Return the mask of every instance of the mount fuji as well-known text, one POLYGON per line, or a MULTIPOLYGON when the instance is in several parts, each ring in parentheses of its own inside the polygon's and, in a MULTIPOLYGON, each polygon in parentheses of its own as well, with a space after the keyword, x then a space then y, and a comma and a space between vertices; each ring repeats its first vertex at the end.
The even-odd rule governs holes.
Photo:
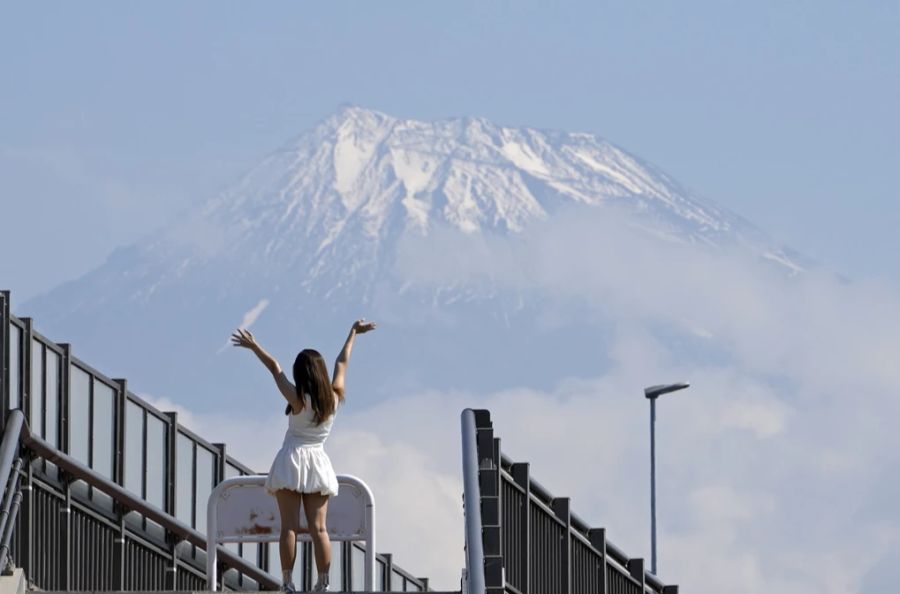
POLYGON ((736 250, 786 276, 798 274, 805 266, 803 259, 732 213, 700 200, 659 169, 595 135, 503 127, 475 117, 428 122, 402 119, 358 107, 345 107, 262 160, 229 189, 185 212, 168 227, 114 253, 98 268, 22 305, 21 313, 35 317, 38 330, 59 341, 73 342, 75 354, 112 375, 128 377, 135 391, 171 397, 196 409, 238 408, 258 381, 249 362, 222 351, 231 328, 247 324, 286 363, 303 345, 321 345, 326 356, 334 356, 351 321, 364 315, 384 323, 353 362, 361 399, 371 401, 413 386, 467 389, 515 384, 546 385, 602 364, 603 331, 572 322, 546 323, 554 306, 548 295, 504 282, 496 267, 478 278, 441 273, 449 266, 478 268, 497 244, 517 252, 533 231, 555 220, 605 220, 634 229, 663 246, 689 245, 710 253, 736 250), (547 348, 575 352, 550 366, 542 364, 547 348))

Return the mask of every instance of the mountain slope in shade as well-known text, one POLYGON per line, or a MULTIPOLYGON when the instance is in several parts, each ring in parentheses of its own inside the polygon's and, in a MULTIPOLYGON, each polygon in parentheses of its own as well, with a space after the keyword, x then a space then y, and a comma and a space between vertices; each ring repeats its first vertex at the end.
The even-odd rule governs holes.
MULTIPOLYGON (((117 251, 98 269, 25 304, 24 308, 50 336, 73 342, 83 353, 126 373, 148 390, 176 394, 208 389, 204 375, 220 374, 222 336, 255 306, 263 328, 276 335, 303 330, 314 339, 330 340, 336 323, 377 307, 378 295, 402 293, 437 308, 465 300, 474 329, 509 304, 482 287, 428 287, 418 291, 396 272, 398 244, 408 237, 427 238, 437 230, 472 237, 515 235, 567 208, 608 208, 627 213, 630 223, 669 242, 702 244, 714 250, 736 248, 769 260, 788 274, 800 270, 797 258, 737 216, 696 199, 660 170, 593 135, 497 126, 483 119, 467 118, 427 122, 400 119, 357 107, 346 107, 264 159, 232 187, 189 212, 159 234, 117 251)), ((395 350, 428 367, 420 346, 403 345, 398 336, 395 350)), ((434 351, 454 356, 448 346, 433 344, 434 351)), ((294 349, 285 337, 285 352, 294 349)))

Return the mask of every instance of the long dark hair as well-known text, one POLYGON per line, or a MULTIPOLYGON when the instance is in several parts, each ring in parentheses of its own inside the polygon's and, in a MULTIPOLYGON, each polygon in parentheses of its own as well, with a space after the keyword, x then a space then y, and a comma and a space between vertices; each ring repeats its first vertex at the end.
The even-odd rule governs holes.
MULTIPOLYGON (((334 391, 328 373, 324 358, 319 352, 313 349, 304 349, 297 355, 293 367, 293 374, 294 382, 301 404, 301 411, 305 404, 303 394, 309 395, 316 425, 320 424, 334 413, 336 404, 334 391)), ((291 404, 287 405, 285 414, 291 414, 291 404)))

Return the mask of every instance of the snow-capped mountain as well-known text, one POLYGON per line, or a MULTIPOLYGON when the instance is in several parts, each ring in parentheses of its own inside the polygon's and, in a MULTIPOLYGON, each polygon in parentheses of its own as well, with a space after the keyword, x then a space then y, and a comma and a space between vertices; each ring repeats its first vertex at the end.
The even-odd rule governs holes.
MULTIPOLYGON (((73 342, 84 356, 98 358, 136 377, 149 391, 177 392, 185 386, 198 390, 196 352, 214 355, 229 327, 240 322, 241 314, 253 309, 274 329, 293 329, 310 308, 329 309, 305 326, 324 333, 328 321, 376 306, 379 294, 409 291, 409 281, 396 273, 397 246, 407 237, 426 239, 437 230, 472 237, 517 235, 565 208, 608 208, 628 213, 630 223, 668 242, 704 244, 715 250, 736 246, 791 273, 801 269, 797 258, 737 216, 699 200, 658 169, 595 135, 502 127, 474 117, 427 122, 401 119, 358 107, 346 107, 268 156, 226 191, 186 213, 161 233, 119 250, 94 271, 26 304, 23 308, 52 337, 73 342), (173 329, 184 344, 172 345, 173 329)), ((494 293, 459 285, 412 291, 418 300, 449 304, 462 295, 480 311, 503 306, 494 293)))

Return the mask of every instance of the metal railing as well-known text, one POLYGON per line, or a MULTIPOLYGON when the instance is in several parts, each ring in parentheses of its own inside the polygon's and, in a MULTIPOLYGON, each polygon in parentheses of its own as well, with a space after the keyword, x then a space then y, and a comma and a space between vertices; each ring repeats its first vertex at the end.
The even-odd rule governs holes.
MULTIPOLYGON (((0 557, 3 553, 2 536, 8 537, 8 555, 24 568, 33 586, 45 590, 95 590, 110 589, 163 590, 201 590, 205 588, 205 538, 198 542, 182 536, 167 519, 166 523, 125 503, 143 502, 196 535, 206 532, 206 501, 216 484, 229 477, 259 474, 226 453, 226 445, 210 443, 181 425, 175 412, 162 412, 132 393, 126 380, 110 378, 74 356, 69 345, 55 343, 36 331, 31 320, 10 315, 8 291, 0 291, 0 424, 5 425, 14 409, 21 409, 27 421, 32 459, 23 461, 12 471, 0 507, 0 557), (67 461, 116 489, 111 490, 62 468, 67 461), (8 503, 11 514, 3 515, 8 503)), ((245 544, 226 547, 262 573, 232 570, 219 572, 225 588, 237 590, 257 589, 280 576, 277 543, 245 544)), ((332 583, 337 588, 355 589, 362 586, 363 550, 357 543, 342 543, 333 550, 332 583)), ((398 567, 388 553, 376 555, 376 590, 427 591, 429 582, 398 567)), ((309 588, 314 583, 313 556, 309 543, 300 544, 295 577, 298 587, 309 588)))
POLYGON ((467 575, 482 570, 485 584, 478 590, 469 590, 474 594, 677 594, 678 586, 663 584, 658 577, 644 570, 644 559, 629 557, 606 538, 606 529, 591 527, 571 511, 569 498, 556 497, 530 476, 528 463, 515 463, 500 452, 500 439, 494 437, 489 411, 468 409, 462 414, 467 547, 467 575), (480 538, 482 546, 480 558, 468 542, 480 538), (474 442, 478 460, 466 462, 470 452, 474 442))
MULTIPOLYGON (((15 455, 20 443, 32 454, 55 466, 69 477, 82 481, 108 495, 126 510, 136 512, 159 525, 182 541, 205 548, 206 536, 154 506, 64 453, 51 446, 44 440, 32 434, 20 410, 16 409, 9 413, 0 450, 0 484, 8 482, 12 473, 11 465, 4 464, 7 458, 15 455)), ((260 568, 222 546, 218 551, 226 565, 238 570, 261 585, 277 588, 281 582, 260 568)), ((96 548, 98 542, 87 542, 88 549, 96 548)), ((117 549, 124 549, 124 539, 119 539, 117 549)))

